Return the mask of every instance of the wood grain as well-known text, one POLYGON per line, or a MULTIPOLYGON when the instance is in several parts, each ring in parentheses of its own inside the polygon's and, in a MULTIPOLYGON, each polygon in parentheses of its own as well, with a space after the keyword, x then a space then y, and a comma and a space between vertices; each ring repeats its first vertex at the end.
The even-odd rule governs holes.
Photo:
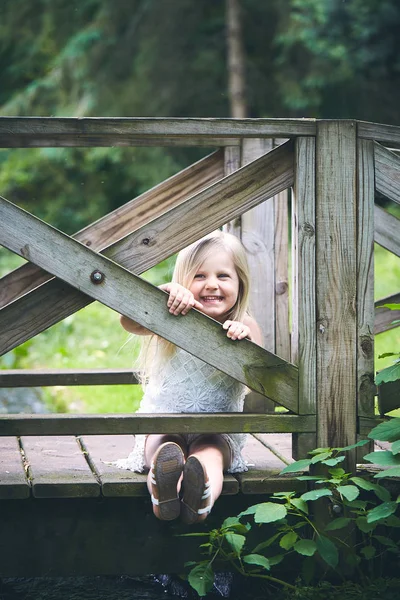
MULTIPOLYGON (((336 121, 319 121, 316 152, 316 272, 317 342, 317 383, 318 397, 317 424, 318 446, 338 447, 354 443, 356 439, 357 349, 357 283, 356 158, 356 123, 336 121)), ((348 467, 352 470, 355 466, 355 456, 349 459, 348 467)))
POLYGON ((389 213, 375 204, 375 242, 394 254, 400 258, 400 219, 389 213))
POLYGON ((79 498, 96 497, 100 495, 100 485, 92 473, 77 442, 76 438, 63 436, 37 437, 33 436, 20 439, 22 444, 29 467, 29 473, 31 478, 33 495, 36 498, 79 498))
POLYGON ((375 183, 377 191, 378 191, 385 196, 400 204, 400 158, 392 152, 381 145, 375 142, 374 147, 375 169, 375 183))
POLYGON ((388 304, 400 304, 400 292, 380 299, 375 302, 375 324, 374 331, 375 335, 382 332, 398 327, 400 323, 393 323, 393 321, 400 320, 400 310, 391 310, 383 305, 388 304))
POLYGON ((357 128, 358 136, 361 138, 376 140, 378 142, 386 143, 396 145, 400 145, 400 127, 390 125, 361 121, 357 121, 357 128))
POLYGON ((77 118, 33 117, 0 117, 0 147, 36 147, 135 146, 202 146, 215 147, 240 144, 240 137, 289 137, 297 135, 315 135, 315 119, 229 119, 207 118, 99 118, 95 117, 77 118))
POLYGON ((19 443, 16 437, 4 437, 0 439, 0 500, 13 499, 24 499, 29 497, 31 492, 30 483, 26 475, 19 443))
MULTIPOLYGON (((110 213, 78 232, 73 237, 93 250, 101 251, 117 241, 121 240, 133 231, 137 231, 142 226, 223 177, 223 155, 221 149, 211 155, 199 161, 110 213)), ((0 281, 0 308, 13 301, 21 295, 49 280, 53 276, 31 263, 27 263, 4 277, 0 281)))
POLYGON ((226 433, 244 432, 267 433, 310 432, 315 431, 315 416, 300 416, 288 414, 281 414, 268 415, 243 413, 171 414, 153 414, 137 413, 135 414, 96 414, 80 415, 76 414, 54 415, 37 415, 15 414, 0 415, 0 436, 51 436, 94 435, 152 433, 211 433, 215 432, 226 433))
POLYGON ((0 388, 35 387, 57 386, 61 385, 66 386, 93 385, 130 385, 138 383, 138 374, 129 369, 116 370, 112 369, 84 370, 71 369, 65 370, 41 370, 14 369, 10 370, 0 370, 0 388))

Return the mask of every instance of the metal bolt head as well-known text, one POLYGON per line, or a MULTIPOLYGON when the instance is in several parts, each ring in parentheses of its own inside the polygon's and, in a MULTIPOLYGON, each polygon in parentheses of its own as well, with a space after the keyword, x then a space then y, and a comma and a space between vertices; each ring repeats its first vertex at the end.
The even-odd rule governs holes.
POLYGON ((98 270, 96 270, 92 272, 90 276, 91 281, 95 284, 99 284, 103 282, 105 278, 104 274, 98 270))

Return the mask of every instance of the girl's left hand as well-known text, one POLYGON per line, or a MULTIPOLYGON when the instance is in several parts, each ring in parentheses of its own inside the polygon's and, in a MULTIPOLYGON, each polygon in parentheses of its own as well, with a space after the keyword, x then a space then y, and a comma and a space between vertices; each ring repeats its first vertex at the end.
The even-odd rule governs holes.
POLYGON ((227 330, 227 337, 233 340, 240 340, 246 338, 251 339, 250 334, 250 328, 246 325, 242 323, 237 321, 228 320, 223 323, 223 329, 227 330))

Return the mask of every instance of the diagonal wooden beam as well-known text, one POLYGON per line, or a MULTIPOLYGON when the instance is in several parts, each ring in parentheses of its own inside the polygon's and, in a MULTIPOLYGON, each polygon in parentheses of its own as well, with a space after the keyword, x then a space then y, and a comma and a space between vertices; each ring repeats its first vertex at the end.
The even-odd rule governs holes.
MULTIPOLYGON (((223 151, 219 150, 197 162, 149 190, 75 234, 74 238, 82 242, 93 250, 100 251, 119 240, 188 198, 213 183, 224 177, 223 151)), ((0 281, 0 308, 53 277, 32 263, 27 263, 4 277, 0 281)))
POLYGON ((79 242, 62 233, 4 199, 0 200, 0 220, 3 224, 0 233, 0 243, 14 252, 27 258, 39 266, 55 275, 94 299, 134 320, 150 330, 226 373, 254 390, 267 396, 293 411, 297 411, 297 392, 298 372, 296 367, 247 340, 237 343, 228 339, 220 324, 197 311, 193 311, 184 317, 175 317, 166 310, 166 293, 133 274, 104 256, 97 254, 79 242), (101 278, 96 279, 95 273, 101 278))
POLYGON ((377 334, 398 327, 400 324, 400 310, 391 310, 383 306, 386 304, 400 304, 400 292, 380 299, 375 302, 375 320, 374 333, 377 334), (397 323, 393 323, 393 321, 397 321, 397 323))
POLYGON ((380 207, 375 204, 375 227, 374 238, 376 243, 377 243, 400 258, 400 220, 380 207))
MULTIPOLYGON (((180 250, 203 235, 212 231, 262 201, 291 186, 293 182, 293 146, 290 141, 255 161, 247 165, 171 210, 105 251, 107 256, 137 274, 144 272, 168 256, 180 250)), ((0 311, 0 353, 1 355, 89 304, 93 300, 59 280, 52 280, 41 286, 32 292, 9 304, 0 311)))
POLYGON ((400 204, 400 158, 390 151, 385 148, 381 145, 375 142, 374 146, 375 162, 375 185, 377 190, 386 197, 400 204))

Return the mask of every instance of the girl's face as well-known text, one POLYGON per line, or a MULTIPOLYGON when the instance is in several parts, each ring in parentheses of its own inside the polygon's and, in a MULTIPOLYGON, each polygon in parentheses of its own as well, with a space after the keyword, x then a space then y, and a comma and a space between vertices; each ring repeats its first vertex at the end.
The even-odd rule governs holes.
POLYGON ((202 312, 216 320, 222 323, 226 320, 228 314, 237 301, 239 289, 239 279, 232 259, 229 253, 223 250, 218 250, 201 264, 192 281, 189 288, 193 294, 195 299, 201 303, 204 307, 202 312))

